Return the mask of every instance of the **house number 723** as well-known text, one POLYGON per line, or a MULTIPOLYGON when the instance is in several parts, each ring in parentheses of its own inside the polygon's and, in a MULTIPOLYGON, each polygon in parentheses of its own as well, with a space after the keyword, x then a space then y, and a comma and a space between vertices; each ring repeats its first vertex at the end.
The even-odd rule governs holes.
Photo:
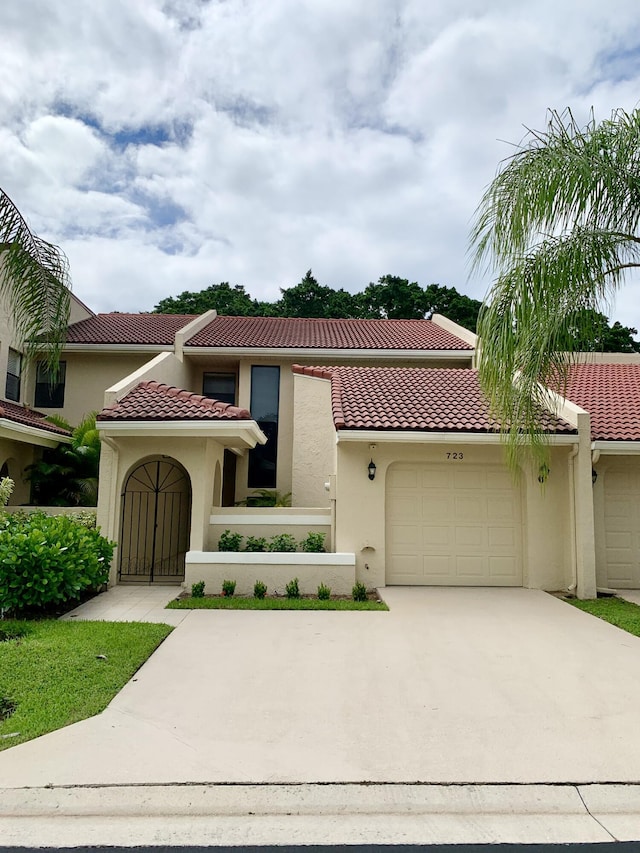
POLYGON ((445 457, 449 460, 463 460, 464 456, 463 452, 447 452, 445 457))

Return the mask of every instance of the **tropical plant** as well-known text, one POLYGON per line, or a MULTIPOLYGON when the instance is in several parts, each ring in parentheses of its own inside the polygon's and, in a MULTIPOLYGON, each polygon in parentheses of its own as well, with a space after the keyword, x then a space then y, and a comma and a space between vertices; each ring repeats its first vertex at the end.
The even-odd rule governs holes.
POLYGON ((609 119, 596 124, 594 116, 581 128, 570 111, 550 112, 546 131, 529 131, 512 156, 507 159, 481 199, 471 237, 475 269, 488 263, 496 277, 478 322, 481 339, 480 381, 493 413, 508 441, 508 459, 515 466, 525 443, 533 449, 536 463, 546 458, 547 448, 540 417, 547 399, 544 382, 564 391, 570 355, 593 317, 620 286, 629 270, 640 266, 640 109, 629 113, 616 109, 609 119))
POLYGON ((318 553, 326 551, 324 542, 326 534, 325 533, 309 532, 304 540, 301 541, 301 547, 303 552, 318 553))
POLYGON ((274 535, 269 541, 268 546, 268 550, 271 552, 295 552, 297 549, 297 544, 295 538, 290 534, 283 533, 274 535))
POLYGON ((60 350, 63 342, 68 320, 70 303, 70 278, 66 256, 58 247, 36 236, 31 230, 13 202, 5 192, 0 189, 0 296, 10 307, 15 333, 24 343, 25 356, 29 359, 40 353, 50 368, 51 375, 55 378, 60 350))
POLYGON ((246 499, 236 503, 237 506, 266 507, 291 507, 291 493, 285 493, 272 489, 262 489, 254 490, 246 499))
POLYGON ((239 532, 232 532, 227 528, 221 535, 218 542, 218 550, 222 552, 236 552, 240 551, 243 537, 239 532))
POLYGON ((266 538, 262 537, 258 537, 248 536, 245 545, 244 551, 249 552, 265 552, 267 549, 267 543, 266 538))
POLYGON ((41 459, 26 467, 27 477, 31 484, 32 502, 37 506, 95 506, 97 502, 99 462, 100 458, 100 439, 96 424, 96 413, 92 412, 73 430, 61 418, 56 418, 57 425, 67 427, 71 432, 71 443, 44 450, 41 459))

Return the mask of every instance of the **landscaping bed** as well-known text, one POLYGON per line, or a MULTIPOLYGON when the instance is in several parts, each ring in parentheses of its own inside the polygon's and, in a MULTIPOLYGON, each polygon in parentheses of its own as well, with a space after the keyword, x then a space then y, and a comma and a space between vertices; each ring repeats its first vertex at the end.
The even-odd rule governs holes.
POLYGON ((217 595, 208 595, 201 597, 183 596, 170 602, 166 607, 170 609, 223 609, 246 610, 290 610, 375 611, 388 611, 388 607, 384 602, 380 601, 375 593, 368 593, 365 601, 355 601, 349 596, 336 596, 323 600, 310 595, 297 598, 288 598, 284 596, 267 596, 263 598, 235 595, 231 596, 217 595))
POLYGON ((0 751, 101 712, 173 629, 165 624, 92 622, 70 622, 47 619, 30 621, 7 620, 0 620, 0 751))
POLYGON ((640 606, 633 603, 617 597, 604 597, 590 600, 565 599, 569 603, 581 610, 606 621, 636 636, 640 636, 640 606))

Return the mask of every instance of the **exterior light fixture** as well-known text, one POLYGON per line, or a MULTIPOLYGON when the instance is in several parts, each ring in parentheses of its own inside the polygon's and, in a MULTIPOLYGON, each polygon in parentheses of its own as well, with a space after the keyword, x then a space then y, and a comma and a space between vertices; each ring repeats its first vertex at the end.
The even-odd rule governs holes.
POLYGON ((595 485, 598 477, 598 474, 596 470, 594 469, 592 469, 592 485, 595 485))
POLYGON ((372 458, 368 466, 368 477, 372 482, 375 478, 376 472, 376 466, 372 458))

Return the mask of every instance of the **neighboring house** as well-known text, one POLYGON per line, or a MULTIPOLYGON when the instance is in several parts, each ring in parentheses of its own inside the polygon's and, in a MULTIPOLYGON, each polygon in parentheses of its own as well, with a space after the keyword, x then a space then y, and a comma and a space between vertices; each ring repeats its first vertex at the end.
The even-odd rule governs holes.
MULTIPOLYGON (((550 444, 549 469, 524 470, 515 478, 506 467, 503 449, 479 388, 475 364, 476 336, 442 317, 411 321, 301 319, 137 314, 86 315, 69 326, 60 384, 42 409, 76 423, 89 411, 98 410, 102 445, 98 518, 103 532, 119 543, 112 580, 185 581, 220 578, 220 570, 251 574, 248 554, 233 559, 217 553, 218 537, 226 528, 261 537, 289 531, 300 538, 309 531, 326 532, 336 584, 347 587, 357 578, 369 587, 396 584, 523 586, 595 596, 596 587, 640 586, 640 463, 640 358, 633 356, 591 356, 592 363, 574 366, 565 399, 551 390, 545 424, 550 444), (292 508, 261 509, 245 505, 257 488, 292 494, 292 508)), ((272 577, 303 576, 307 555, 286 555, 272 577)), ((34 404, 39 384, 33 383, 23 402, 34 404)), ((8 361, 7 382, 13 381, 8 361)))

